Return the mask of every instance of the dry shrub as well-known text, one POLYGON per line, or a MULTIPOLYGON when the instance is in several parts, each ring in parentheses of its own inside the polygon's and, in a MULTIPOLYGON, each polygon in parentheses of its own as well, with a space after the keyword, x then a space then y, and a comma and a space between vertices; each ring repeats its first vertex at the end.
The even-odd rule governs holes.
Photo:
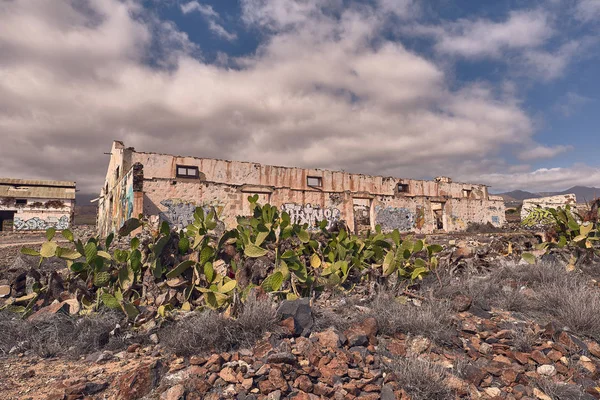
POLYGON ((120 315, 113 313, 102 313, 78 318, 60 313, 32 321, 24 320, 14 315, 3 311, 0 315, 0 333, 0 352, 7 355, 13 347, 21 351, 31 350, 41 357, 70 356, 78 356, 103 349, 115 349, 126 346, 125 340, 119 335, 111 336, 110 332, 114 330, 120 319, 120 315))
POLYGON ((540 380, 535 383, 539 388, 542 391, 553 400, 574 400, 593 399, 593 397, 583 392, 581 387, 577 385, 562 383, 555 382, 550 380, 540 380))
POLYGON ((448 305, 445 301, 435 300, 423 301, 422 305, 418 307, 412 304, 403 304, 390 293, 382 292, 376 296, 371 304, 372 312, 372 316, 375 317, 378 323, 380 333, 390 336, 398 332, 408 333, 427 337, 440 344, 450 341, 452 328, 452 312, 448 305))
POLYGON ((561 282, 557 282, 553 284, 541 287, 536 290, 537 294, 537 305, 535 313, 539 314, 552 316, 561 326, 566 326, 575 332, 589 336, 600 341, 600 308, 600 290, 591 286, 583 279, 572 276, 571 280, 566 279, 561 282))
POLYGON ((534 345, 536 345, 540 340, 540 335, 536 333, 530 328, 526 326, 519 325, 512 329, 512 337, 513 347, 519 351, 527 353, 532 351, 534 345))
POLYGON ((397 380, 399 386, 405 390, 412 400, 447 399, 454 398, 452 392, 444 382, 447 372, 443 367, 426 360, 415 358, 398 358, 393 361, 390 367, 397 380))
POLYGON ((194 312, 174 323, 166 326, 158 333, 164 346, 178 355, 188 355, 205 353, 211 351, 227 351, 234 349, 249 347, 258 340, 262 338, 266 332, 277 332, 278 326, 278 321, 276 312, 271 301, 266 299, 257 299, 254 295, 250 295, 244 304, 241 312, 237 319, 227 318, 220 314, 213 311, 194 312))

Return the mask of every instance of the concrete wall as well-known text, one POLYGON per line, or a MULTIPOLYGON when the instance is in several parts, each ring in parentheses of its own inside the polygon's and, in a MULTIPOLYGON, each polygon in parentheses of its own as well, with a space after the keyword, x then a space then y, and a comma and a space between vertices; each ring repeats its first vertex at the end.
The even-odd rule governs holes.
POLYGON ((560 195, 540 198, 532 199, 527 199, 523 201, 521 213, 521 219, 524 220, 530 215, 531 211, 537 208, 554 208, 565 207, 566 205, 570 205, 571 209, 576 212, 577 199, 575 194, 567 194, 565 195, 560 195))
MULTIPOLYGON (((11 201, 4 201, 0 197, 0 213, 5 212, 14 213, 12 224, 12 231, 36 231, 45 230, 52 227, 58 230, 69 228, 72 222, 75 201, 68 199, 59 200, 55 199, 23 198, 27 200, 27 205, 18 205, 11 201), (60 207, 58 202, 63 202, 60 207)), ((9 224, 5 223, 3 227, 8 227, 9 224)))
POLYGON ((330 225, 335 221, 344 220, 351 229, 374 228, 377 223, 385 230, 413 231, 419 233, 429 233, 442 226, 446 231, 464 230, 469 222, 491 223, 499 227, 505 223, 503 199, 488 196, 487 186, 452 182, 446 179, 437 182, 355 174, 336 171, 269 166, 254 163, 184 157, 150 153, 140 153, 124 147, 122 143, 115 141, 105 185, 100 199, 99 224, 102 233, 117 229, 122 218, 115 218, 106 204, 111 195, 116 198, 115 188, 119 186, 116 171, 136 165, 143 165, 142 211, 147 216, 155 215, 182 229, 193 220, 193 210, 199 206, 215 211, 224 228, 235 228, 237 216, 251 214, 247 196, 258 194, 260 204, 269 203, 289 213, 295 223, 306 223, 315 228, 321 220, 326 219, 330 225), (176 165, 197 166, 200 172, 199 178, 176 178, 176 165), (308 186, 307 177, 320 177, 323 184, 319 187, 308 186), (398 192, 398 184, 408 185, 405 192, 398 192))

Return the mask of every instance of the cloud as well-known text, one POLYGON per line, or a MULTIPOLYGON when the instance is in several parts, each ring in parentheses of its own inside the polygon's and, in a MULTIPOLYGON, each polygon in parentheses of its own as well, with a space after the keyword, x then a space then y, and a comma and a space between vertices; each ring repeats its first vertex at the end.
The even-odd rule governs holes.
POLYGON ((566 69, 576 55, 581 50, 582 46, 580 42, 573 40, 564 44, 557 50, 553 52, 544 50, 533 49, 522 54, 522 61, 530 68, 529 71, 533 71, 535 75, 545 80, 551 80, 559 77, 563 75, 566 69))
POLYGON ((600 0, 578 0, 575 9, 575 15, 580 21, 590 22, 596 19, 600 19, 600 0))
POLYGON ((526 189, 530 191, 561 191, 576 185, 588 186, 592 187, 597 186, 600 179, 600 168, 577 164, 572 166, 564 168, 543 168, 528 172, 514 173, 505 174, 499 173, 481 175, 481 179, 492 184, 495 188, 505 190, 526 189))
POLYGON ((567 145, 549 146, 537 145, 529 149, 522 151, 519 155, 519 159, 527 161, 541 159, 546 159, 553 158, 565 152, 573 149, 573 147, 567 145))
POLYGON ((214 33, 218 36, 223 38, 229 41, 233 41, 237 39, 237 34, 228 31, 220 24, 217 21, 220 17, 218 13, 209 5, 200 4, 198 1, 190 1, 192 2, 181 4, 180 8, 183 14, 188 14, 196 11, 200 13, 207 19, 209 30, 214 33))
POLYGON ((214 18, 218 18, 219 14, 209 5, 200 4, 198 1, 190 1, 192 2, 181 4, 180 8, 184 14, 187 14, 196 11, 200 12, 202 14, 207 17, 214 18))
POLYGON ((115 138, 139 150, 253 161, 281 165, 320 167, 375 174, 426 178, 449 173, 481 182, 505 182, 497 173, 506 166, 499 154, 506 146, 532 146, 533 123, 511 91, 481 82, 472 84, 456 83, 440 65, 379 34, 389 16, 373 7, 344 7, 341 1, 246 0, 243 4, 244 22, 266 31, 256 52, 242 57, 221 57, 218 64, 207 63, 193 53, 200 50, 172 23, 162 21, 135 1, 107 0, 89 1, 85 9, 68 0, 16 0, 0 4, 0 131, 7 132, 0 147, 0 169, 6 176, 77 180, 79 189, 85 193, 100 191, 108 162, 106 152, 115 138))
POLYGON ((569 117, 573 115, 578 111, 584 106, 589 103, 595 101, 594 99, 589 97, 583 96, 574 92, 567 92, 565 96, 556 103, 553 108, 564 116, 569 117))
POLYGON ((554 33, 549 17, 543 10, 512 11, 506 20, 499 22, 481 18, 473 20, 465 19, 440 25, 420 25, 406 27, 405 32, 419 35, 432 37, 436 40, 435 49, 439 53, 475 59, 484 58, 501 58, 507 50, 519 50, 536 48, 544 44, 554 33))

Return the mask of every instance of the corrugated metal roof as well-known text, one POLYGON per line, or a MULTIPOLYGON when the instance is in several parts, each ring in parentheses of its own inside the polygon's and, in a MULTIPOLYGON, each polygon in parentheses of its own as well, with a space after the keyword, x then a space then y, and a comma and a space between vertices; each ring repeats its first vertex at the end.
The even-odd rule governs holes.
POLYGON ((75 188, 77 182, 71 181, 42 180, 21 179, 9 178, 0 178, 0 185, 4 184, 13 185, 30 185, 39 186, 62 187, 71 187, 75 188))
POLYGON ((55 181, 33 180, 5 178, 0 178, 0 197, 28 198, 51 199, 75 199, 75 182, 69 181, 55 181))

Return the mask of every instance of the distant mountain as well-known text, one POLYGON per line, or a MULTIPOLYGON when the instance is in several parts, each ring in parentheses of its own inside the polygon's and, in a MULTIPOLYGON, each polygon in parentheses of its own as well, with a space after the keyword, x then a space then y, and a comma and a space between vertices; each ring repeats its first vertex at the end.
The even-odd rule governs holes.
POLYGON ((578 203, 582 203, 594 200, 595 198, 600 196, 600 188, 592 187, 579 186, 575 186, 562 192, 555 193, 555 195, 568 194, 572 193, 576 195, 578 203))
POLYGON ((497 196, 501 196, 506 203, 521 203, 527 199, 537 198, 551 196, 569 194, 575 194, 577 198, 578 203, 585 203, 586 201, 590 201, 600 196, 600 188, 580 186, 575 186, 562 192, 542 192, 536 193, 520 190, 497 194, 497 196))
POLYGON ((513 191, 499 194, 497 195, 500 196, 504 199, 505 202, 522 202, 523 200, 542 197, 541 195, 521 190, 517 190, 513 191))

